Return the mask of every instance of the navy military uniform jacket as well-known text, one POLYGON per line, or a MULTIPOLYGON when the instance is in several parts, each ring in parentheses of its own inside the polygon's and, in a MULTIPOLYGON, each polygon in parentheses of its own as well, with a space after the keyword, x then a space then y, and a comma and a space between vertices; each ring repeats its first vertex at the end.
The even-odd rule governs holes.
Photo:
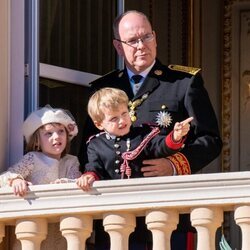
MULTIPOLYGON (((121 174, 120 167, 123 162, 122 153, 135 150, 141 143, 146 136, 153 130, 149 125, 144 125, 139 127, 134 127, 132 126, 130 131, 127 135, 120 137, 113 137, 106 133, 101 133, 94 136, 89 140, 87 149, 88 155, 88 162, 85 166, 85 172, 93 172, 101 179, 121 179, 121 174)), ((142 161, 145 159, 159 158, 171 155, 179 151, 183 145, 183 141, 176 143, 173 142, 171 138, 171 134, 168 135, 168 141, 166 136, 160 136, 156 135, 148 142, 144 148, 136 158, 128 162, 131 169, 131 177, 134 178, 139 177, 143 177, 142 173, 140 170, 142 166, 142 161)))
MULTIPOLYGON (((211 103, 207 92, 204 87, 203 80, 199 72, 192 72, 193 68, 179 67, 171 66, 167 67, 156 60, 155 64, 145 79, 141 87, 134 97, 126 70, 116 70, 94 81, 91 85, 93 91, 105 87, 113 87, 122 89, 128 94, 129 98, 132 102, 142 98, 146 93, 147 97, 140 105, 135 108, 136 120, 134 124, 139 125, 143 123, 155 123, 157 114, 161 111, 166 111, 172 116, 172 122, 170 126, 162 129, 161 134, 167 135, 173 128, 174 124, 192 116, 194 117, 185 143, 185 147, 182 151, 169 158, 174 164, 177 169, 177 174, 188 174, 197 172, 217 157, 221 151, 222 145, 218 126, 216 116, 211 103)), ((94 125, 89 119, 84 130, 86 139, 92 134, 96 133, 94 125)))

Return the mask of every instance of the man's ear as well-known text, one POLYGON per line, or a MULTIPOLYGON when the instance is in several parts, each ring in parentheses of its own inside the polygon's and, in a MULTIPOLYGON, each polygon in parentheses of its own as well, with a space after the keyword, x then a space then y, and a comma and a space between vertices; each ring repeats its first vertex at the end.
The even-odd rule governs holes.
POLYGON ((103 124, 97 121, 94 121, 94 125, 100 130, 104 130, 103 126, 100 124, 103 124))
POLYGON ((118 54, 118 55, 123 56, 124 54, 123 48, 121 42, 117 41, 118 40, 113 39, 113 45, 115 48, 118 54))
POLYGON ((157 47, 157 43, 156 40, 157 42, 156 36, 156 32, 155 31, 151 32, 153 33, 155 42, 155 46, 157 47))

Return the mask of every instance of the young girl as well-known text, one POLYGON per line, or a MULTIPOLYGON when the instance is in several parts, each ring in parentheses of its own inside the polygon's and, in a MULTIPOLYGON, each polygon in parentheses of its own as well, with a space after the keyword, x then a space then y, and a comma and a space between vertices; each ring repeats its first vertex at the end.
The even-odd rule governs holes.
POLYGON ((81 174, 79 170, 79 166, 78 157, 68 154, 70 143, 73 137, 77 135, 78 132, 78 128, 70 113, 62 109, 54 109, 48 105, 31 113, 24 122, 23 127, 23 133, 27 144, 26 149, 27 152, 20 161, 11 167, 4 173, 0 177, 0 187, 6 185, 13 187, 14 194, 20 196, 24 196, 28 190, 28 186, 34 184, 44 184, 66 182, 70 179, 78 178, 81 174))
MULTIPOLYGON (((77 181, 77 185, 87 192, 90 189, 93 182, 100 179, 104 180, 113 179, 143 177, 141 170, 143 160, 149 158, 165 157, 173 154, 181 150, 184 145, 185 138, 190 128, 189 122, 193 120, 192 116, 181 122, 177 122, 173 128, 173 131, 167 136, 159 136, 160 131, 158 127, 153 128, 148 125, 137 127, 132 126, 131 120, 128 108, 128 97, 124 91, 114 88, 104 88, 95 92, 91 97, 88 104, 88 112, 96 127, 104 132, 90 138, 87 149, 88 162, 85 166, 85 172, 77 181)), ((171 123, 171 117, 169 117, 168 123, 171 123)))

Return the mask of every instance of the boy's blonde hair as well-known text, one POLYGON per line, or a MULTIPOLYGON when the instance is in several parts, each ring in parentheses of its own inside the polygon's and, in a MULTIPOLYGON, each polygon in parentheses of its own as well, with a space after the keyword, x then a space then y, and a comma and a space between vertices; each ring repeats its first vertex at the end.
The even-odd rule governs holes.
POLYGON ((108 88, 103 88, 97 91, 90 97, 87 108, 88 113, 92 120, 98 122, 102 122, 105 117, 104 112, 103 114, 103 109, 106 108, 113 110, 117 110, 120 104, 128 105, 129 100, 127 94, 122 90, 114 88, 110 88, 106 87, 108 88))

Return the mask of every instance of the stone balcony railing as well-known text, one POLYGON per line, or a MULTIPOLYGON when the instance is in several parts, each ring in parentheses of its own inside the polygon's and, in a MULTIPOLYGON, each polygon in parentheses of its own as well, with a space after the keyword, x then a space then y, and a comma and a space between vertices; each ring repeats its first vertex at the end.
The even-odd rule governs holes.
POLYGON ((197 231, 197 241, 196 245, 198 250, 215 250, 215 234, 217 229, 223 222, 223 211, 234 211, 234 223, 240 226, 242 239, 242 250, 250 250, 250 172, 233 172, 231 173, 207 174, 200 174, 188 176, 157 177, 123 180, 99 181, 95 182, 92 192, 84 192, 78 188, 75 183, 31 186, 30 191, 25 198, 15 197, 9 187, 0 189, 0 243, 5 236, 5 227, 14 224, 16 237, 21 241, 22 249, 29 250, 40 249, 40 244, 47 236, 47 224, 52 220, 60 223, 60 231, 67 241, 67 248, 71 250, 85 249, 85 242, 91 233, 93 220, 102 218, 104 227, 109 234, 111 242, 111 250, 128 250, 128 237, 135 227, 135 216, 145 216, 145 222, 153 237, 153 250, 170 250, 170 237, 178 222, 179 214, 190 213, 191 222, 197 231))

